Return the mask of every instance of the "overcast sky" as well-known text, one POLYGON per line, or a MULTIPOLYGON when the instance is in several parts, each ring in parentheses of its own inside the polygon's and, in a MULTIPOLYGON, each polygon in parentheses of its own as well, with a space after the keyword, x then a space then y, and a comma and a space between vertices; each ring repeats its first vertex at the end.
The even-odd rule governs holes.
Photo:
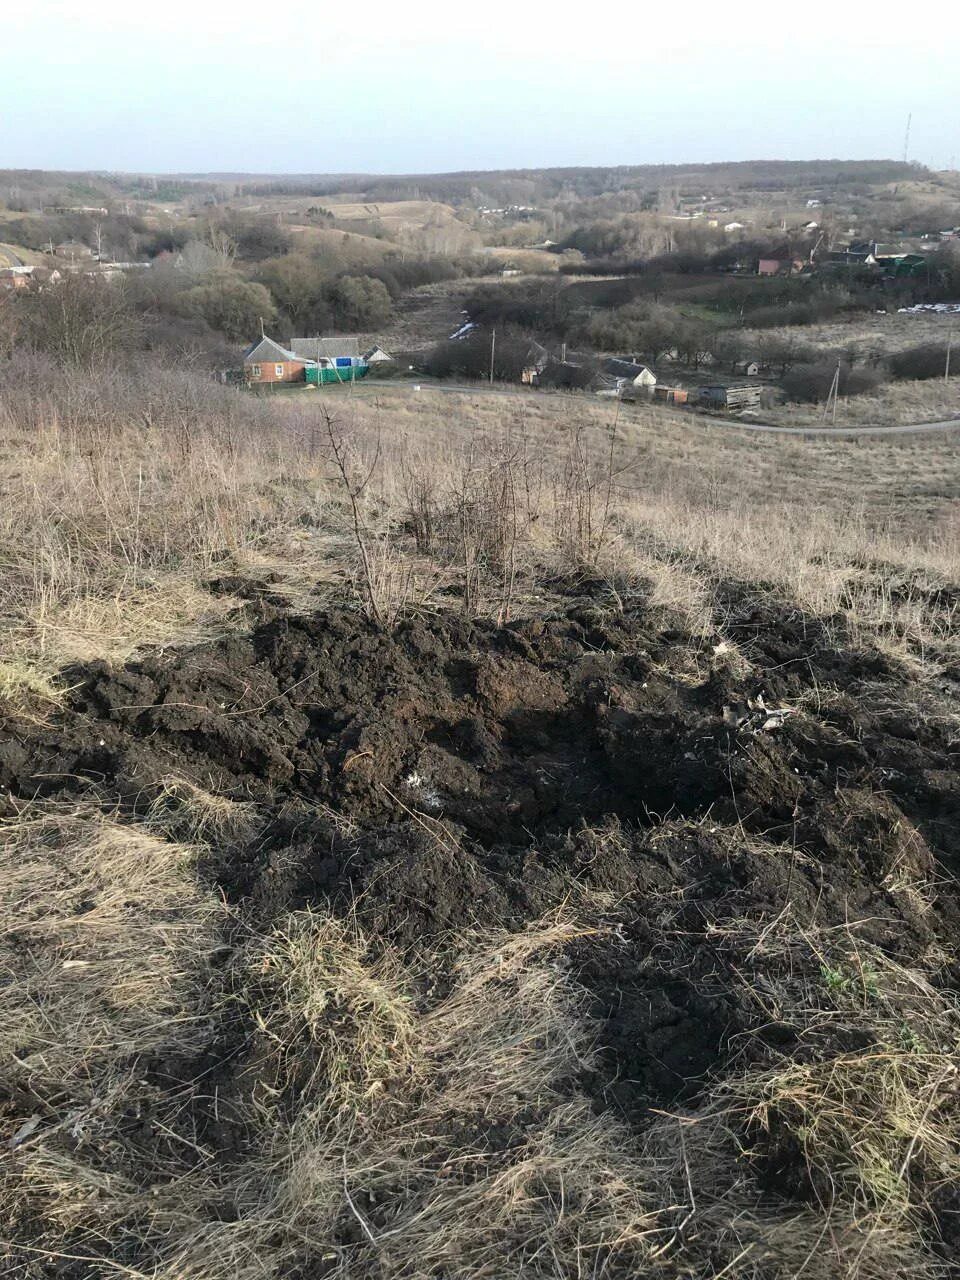
POLYGON ((0 20, 0 167, 145 171, 346 172, 416 172, 482 168, 706 161, 758 158, 900 158, 907 115, 913 112, 910 158, 941 168, 960 156, 960 7, 937 0, 890 18, 882 7, 820 0, 788 6, 742 2, 646 5, 633 0, 571 6, 527 0, 418 0, 331 5, 322 1, 168 0, 161 4, 31 0, 0 20))

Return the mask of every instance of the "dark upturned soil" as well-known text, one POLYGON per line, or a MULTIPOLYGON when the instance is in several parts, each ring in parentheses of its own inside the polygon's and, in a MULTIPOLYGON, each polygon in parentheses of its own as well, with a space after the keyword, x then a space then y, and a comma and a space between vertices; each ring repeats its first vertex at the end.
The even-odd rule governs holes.
MULTIPOLYGON (((578 879, 627 903, 616 946, 594 944, 569 958, 595 998, 611 1071, 596 1091, 637 1118, 651 1102, 686 1096, 724 1058, 727 1044, 757 1016, 707 977, 718 963, 707 945, 650 959, 669 902, 678 936, 704 939, 716 917, 775 915, 785 907, 821 923, 869 919, 868 938, 906 961, 958 924, 953 888, 942 888, 932 909, 921 908, 902 886, 952 877, 960 868, 960 786, 951 680, 932 691, 878 650, 844 645, 841 623, 828 626, 760 592, 730 584, 720 602, 733 654, 717 638, 693 638, 642 604, 621 614, 579 597, 554 616, 504 627, 447 616, 407 621, 386 635, 349 610, 288 616, 271 604, 268 585, 247 584, 257 622, 252 631, 182 652, 156 651, 115 670, 100 662, 65 673, 72 687, 66 711, 44 725, 8 724, 0 739, 0 784, 11 806, 34 797, 96 799, 133 816, 145 810, 171 774, 233 799, 256 801, 267 816, 256 839, 225 844, 206 869, 228 896, 267 916, 320 899, 356 904, 376 934, 405 948, 444 940, 474 924, 520 924, 556 904, 578 879), (770 708, 787 708, 782 725, 771 724, 770 708)), ((764 1033, 789 1039, 789 1027, 764 1033)))

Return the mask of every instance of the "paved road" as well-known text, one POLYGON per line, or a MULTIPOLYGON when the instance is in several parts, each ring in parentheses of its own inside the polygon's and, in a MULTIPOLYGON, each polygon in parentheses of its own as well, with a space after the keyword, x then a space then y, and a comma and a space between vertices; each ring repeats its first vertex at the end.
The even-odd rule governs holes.
POLYGON ((10 260, 10 265, 16 267, 25 265, 21 258, 15 253, 11 247, 3 243, 0 243, 0 253, 6 258, 10 260))
MULTIPOLYGON (((742 419, 725 419, 715 416, 691 415, 689 422, 708 428, 740 430, 794 436, 815 436, 848 437, 887 435, 907 435, 960 430, 960 414, 955 418, 937 421, 895 425, 853 426, 787 426, 742 419)), ((534 391, 487 386, 429 383, 415 384, 404 381, 366 379, 355 387, 379 387, 416 394, 432 392, 528 399, 546 395, 561 395, 565 393, 542 390, 534 391)))

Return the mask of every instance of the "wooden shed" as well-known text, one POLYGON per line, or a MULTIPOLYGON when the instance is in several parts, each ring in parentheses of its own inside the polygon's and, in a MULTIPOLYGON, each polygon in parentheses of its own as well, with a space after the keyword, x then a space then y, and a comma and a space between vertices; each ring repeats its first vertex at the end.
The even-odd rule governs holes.
POLYGON ((757 386, 727 386, 718 384, 699 388, 698 399, 704 406, 729 410, 756 409, 761 408, 761 388, 757 386))
POLYGON ((687 404, 689 397, 689 393, 685 388, 656 385, 653 389, 653 393, 655 400, 671 404, 678 405, 687 404))

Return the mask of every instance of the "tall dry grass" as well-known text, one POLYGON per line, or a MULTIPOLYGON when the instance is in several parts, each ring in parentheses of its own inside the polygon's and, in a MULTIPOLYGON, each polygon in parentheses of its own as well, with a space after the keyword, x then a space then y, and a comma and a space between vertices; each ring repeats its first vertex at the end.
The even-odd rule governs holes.
POLYGON ((749 437, 646 408, 601 405, 581 396, 553 396, 527 402, 399 391, 256 400, 191 376, 162 371, 62 379, 57 371, 35 362, 5 366, 0 392, 0 696, 26 707, 54 697, 56 672, 64 662, 101 655, 121 660, 141 645, 190 640, 223 626, 236 601, 205 589, 211 577, 270 574, 277 592, 307 604, 316 585, 350 587, 370 614, 388 622, 405 610, 457 603, 466 613, 506 620, 542 603, 551 580, 581 576, 607 583, 614 608, 639 595, 676 612, 691 630, 705 633, 724 621, 714 608, 718 584, 732 577, 767 585, 813 613, 843 616, 867 638, 875 634, 900 651, 929 654, 954 631, 949 588, 960 566, 960 471, 948 440, 790 441, 749 437), (340 467, 330 443, 342 443, 340 467))
POLYGON ((193 637, 224 612, 225 605, 203 590, 203 579, 241 565, 303 518, 322 521, 326 499, 320 461, 312 462, 301 437, 252 402, 193 378, 149 370, 139 379, 129 376, 60 378, 47 369, 29 367, 16 376, 7 368, 0 394, 1 481, 4 499, 0 520, 0 657, 11 677, 43 679, 65 660, 103 655, 122 658, 139 645, 193 637))
MULTIPOLYGON (((93 1275, 120 1265, 126 1275, 167 1280, 244 1280, 319 1268, 325 1275, 468 1276, 522 1272, 533 1277, 630 1276, 647 1263, 656 1226, 628 1132, 610 1115, 597 1115, 576 1082, 595 1056, 584 996, 554 962, 565 946, 596 925, 560 915, 520 933, 464 937, 445 993, 426 999, 417 969, 347 920, 318 909, 290 916, 263 932, 233 931, 239 946, 229 966, 210 968, 207 957, 223 940, 227 916, 217 897, 184 880, 186 848, 138 826, 121 828, 89 810, 10 823, 1 850, 7 871, 23 859, 0 906, 0 925, 11 940, 6 958, 19 979, 2 1004, 0 1048, 5 1073, 14 1064, 19 1098, 33 1099, 36 1111, 15 1131, 0 1171, 0 1214, 9 1265, 29 1267, 32 1255, 88 1261, 93 1275), (216 1156, 198 1118, 229 1117, 243 1144, 242 1157, 216 1156), (209 1066, 231 1041, 239 1052, 234 1071, 207 1079, 209 1066), (71 867, 69 886, 55 884, 55 866, 71 867)), ((210 799, 172 785, 149 825, 166 822, 176 801, 209 837, 210 799)))

